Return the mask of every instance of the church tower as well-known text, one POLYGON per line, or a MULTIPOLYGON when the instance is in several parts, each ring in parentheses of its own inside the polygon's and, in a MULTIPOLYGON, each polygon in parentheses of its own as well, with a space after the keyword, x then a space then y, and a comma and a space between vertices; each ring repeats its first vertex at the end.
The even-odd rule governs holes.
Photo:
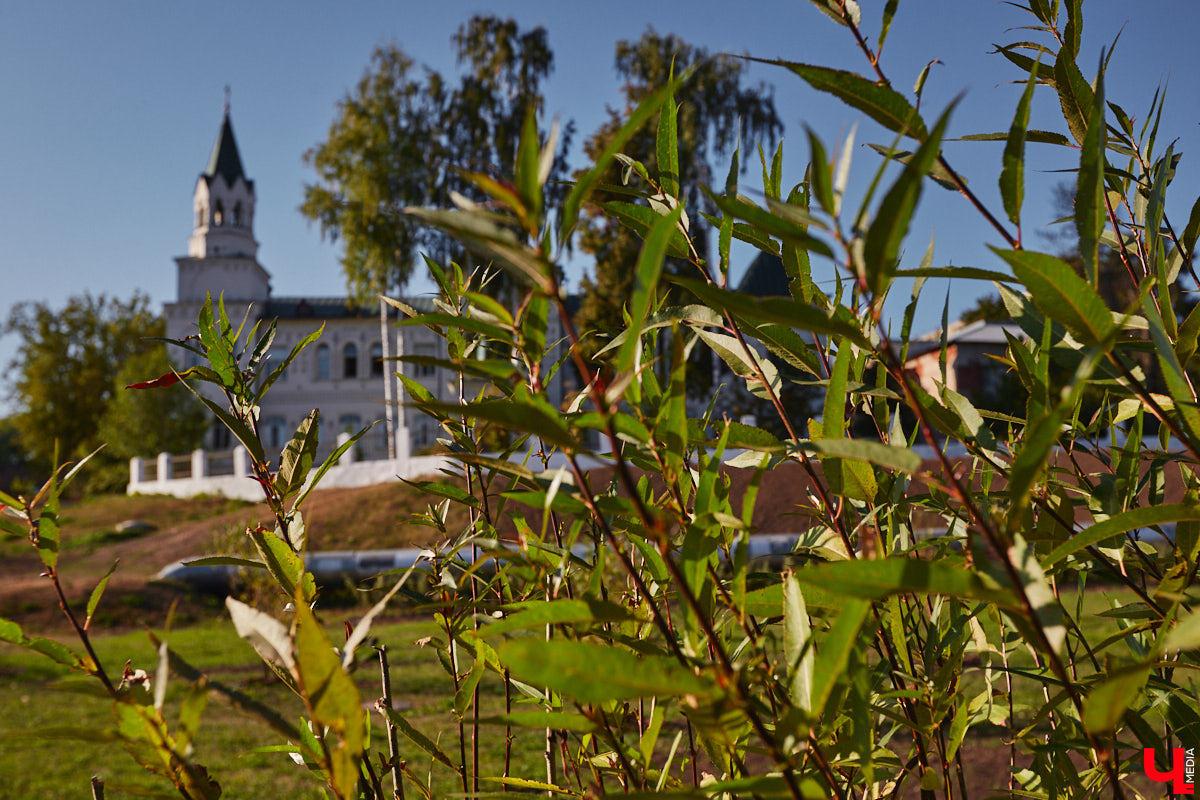
POLYGON ((194 225, 193 233, 189 241, 188 256, 202 258, 224 255, 256 257, 257 245, 253 235, 253 222, 255 202, 254 183, 245 177, 229 115, 229 108, 227 103, 219 134, 213 148, 206 168, 197 181, 193 195, 194 225))
POLYGON ((198 176, 193 193, 193 230, 188 242, 188 256, 176 258, 178 278, 176 304, 168 304, 168 315, 173 310, 186 315, 210 293, 214 299, 223 294, 227 304, 235 302, 264 304, 270 297, 270 275, 257 261, 258 244, 254 237, 255 183, 246 177, 231 124, 227 95, 221 127, 204 171, 198 176))

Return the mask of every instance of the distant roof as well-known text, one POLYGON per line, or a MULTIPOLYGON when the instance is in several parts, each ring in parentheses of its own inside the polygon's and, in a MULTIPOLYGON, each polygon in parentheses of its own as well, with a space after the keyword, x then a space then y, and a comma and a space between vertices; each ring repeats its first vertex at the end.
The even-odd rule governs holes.
MULTIPOLYGON (((378 318, 379 314, 378 306, 362 306, 352 304, 348 298, 342 297, 271 297, 264 304, 263 317, 283 319, 321 319, 378 318)), ((403 302, 422 313, 434 311, 433 299, 425 297, 401 298, 403 302)), ((389 315, 395 317, 399 313, 393 308, 389 306, 389 315)))
MULTIPOLYGON (((946 337, 947 344, 1006 345, 1008 340, 1005 334, 1007 333, 1018 339, 1026 338, 1020 326, 1014 322, 994 321, 976 321, 965 325, 951 324, 946 337)), ((934 331, 912 341, 909 359, 940 348, 941 331, 934 331)))
POLYGON ((737 288, 738 292, 759 297, 771 297, 775 296, 790 297, 789 279, 780 257, 766 252, 759 252, 747 268, 737 288))
POLYGON ((223 119, 221 130, 215 143, 207 167, 202 175, 210 181, 218 175, 223 176, 231 187, 239 176, 252 187, 254 185, 245 176, 228 112, 223 119))

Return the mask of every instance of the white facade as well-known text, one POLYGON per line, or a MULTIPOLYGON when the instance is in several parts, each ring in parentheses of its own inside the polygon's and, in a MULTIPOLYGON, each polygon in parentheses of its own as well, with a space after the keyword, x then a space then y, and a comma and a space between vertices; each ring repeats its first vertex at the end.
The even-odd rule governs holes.
MULTIPOLYGON (((270 352, 270 363, 278 365, 296 343, 325 323, 324 334, 293 363, 264 399, 259 418, 260 432, 268 451, 283 447, 304 417, 314 408, 321 409, 320 456, 329 452, 340 434, 380 421, 356 446, 356 461, 415 455, 433 447, 441 434, 436 424, 415 409, 395 408, 393 427, 386 425, 385 377, 392 382, 390 397, 404 403, 402 385, 394 376, 396 362, 382 363, 383 341, 379 309, 354 307, 345 298, 273 297, 268 272, 258 263, 253 228, 255 201, 254 184, 244 176, 227 110, 207 167, 197 181, 193 195, 193 230, 188 242, 188 256, 177 258, 177 300, 165 304, 166 337, 179 340, 195 333, 199 311, 208 295, 222 298, 235 325, 250 306, 252 321, 277 319, 277 334, 270 352)), ((396 327, 394 310, 387 326, 388 354, 445 357, 441 340, 424 327, 396 327)), ((404 364, 405 375, 420 381, 439 399, 457 400, 456 376, 449 371, 427 365, 404 364)), ((215 426, 205 446, 211 450, 228 450, 234 445, 225 429, 215 426)), ((178 348, 168 348, 178 367, 193 366, 197 357, 178 348)), ((433 310, 430 300, 408 297, 405 302, 421 311, 433 310)), ((550 390, 551 403, 563 402, 560 379, 550 390)), ((548 341, 560 339, 555 319, 548 334, 548 341)))

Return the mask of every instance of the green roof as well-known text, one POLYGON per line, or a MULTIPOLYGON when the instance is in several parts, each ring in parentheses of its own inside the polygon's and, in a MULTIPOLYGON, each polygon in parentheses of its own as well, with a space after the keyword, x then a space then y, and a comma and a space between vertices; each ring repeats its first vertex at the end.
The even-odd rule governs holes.
POLYGON ((228 113, 224 117, 222 127, 214 146, 207 166, 203 174, 207 178, 211 179, 218 175, 223 176, 231 187, 238 177, 249 182, 245 176, 228 113))

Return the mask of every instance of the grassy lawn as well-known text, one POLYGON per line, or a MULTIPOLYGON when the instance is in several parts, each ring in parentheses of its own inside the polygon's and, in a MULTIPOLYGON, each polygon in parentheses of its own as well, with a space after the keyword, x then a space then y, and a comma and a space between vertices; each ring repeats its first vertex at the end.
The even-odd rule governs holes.
MULTIPOLYGON (((55 798, 87 796, 90 777, 97 774, 106 781, 106 797, 177 796, 168 782, 141 769, 118 744, 33 738, 25 731, 65 727, 101 730, 113 727, 110 701, 91 690, 95 682, 71 675, 39 655, 7 645, 0 648, 0 798, 55 798)), ((294 765, 286 753, 246 753, 256 748, 284 743, 267 725, 233 710, 212 696, 196 741, 194 757, 222 784, 226 798, 316 798, 326 796, 304 768, 294 765)), ((373 634, 388 647, 395 699, 405 716, 424 732, 440 731, 441 746, 457 761, 457 722, 452 710, 453 689, 435 654, 412 643, 436 632, 431 623, 408 622, 378 626, 373 634)), ((239 639, 228 622, 219 620, 169 633, 172 648, 213 677, 281 710, 286 717, 298 721, 303 710, 297 697, 270 676, 250 647, 239 639)), ((154 673, 156 654, 144 631, 97 637, 97 653, 109 672, 119 674, 125 661, 154 673)), ((401 737, 401 753, 421 776, 431 775, 436 796, 461 790, 456 774, 438 764, 431 772, 428 759, 401 737)), ((514 753, 514 774, 541 775, 541 733, 529 732, 519 736, 514 753)), ((480 749, 485 775, 502 773, 504 728, 482 727, 480 749)), ((378 671, 365 664, 354 673, 365 704, 371 704, 380 695, 378 671)), ((499 680, 485 680, 480 687, 483 714, 503 713, 503 693, 499 680)), ((168 690, 166 706, 172 724, 187 685, 176 681, 168 690)), ((376 714, 372 713, 374 749, 386 752, 386 740, 376 714)), ((336 642, 340 626, 330 632, 336 642)), ((482 783, 481 790, 499 788, 482 783)))

